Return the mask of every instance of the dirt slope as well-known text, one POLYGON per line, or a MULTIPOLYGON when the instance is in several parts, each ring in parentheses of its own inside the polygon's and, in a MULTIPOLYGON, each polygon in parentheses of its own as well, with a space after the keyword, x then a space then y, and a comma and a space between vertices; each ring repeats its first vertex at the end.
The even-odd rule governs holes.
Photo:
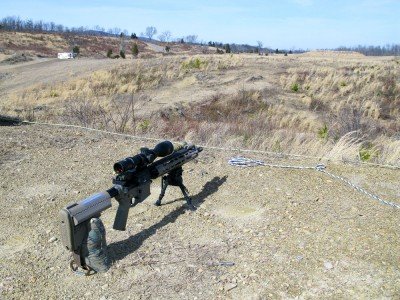
POLYGON ((6 80, 2 80, 0 88, 0 94, 12 94, 28 88, 35 85, 39 85, 52 84, 58 82, 63 82, 82 76, 87 75, 97 70, 106 70, 119 65, 124 62, 122 60, 100 59, 89 59, 83 58, 71 60, 61 60, 55 58, 51 59, 35 59, 34 61, 18 65, 0 65, 0 74, 7 74, 6 80))
MULTIPOLYGON (((196 163, 191 163, 185 167, 184 179, 199 209, 194 213, 188 212, 177 189, 171 188, 167 193, 162 207, 158 208, 152 204, 159 192, 159 179, 153 183, 151 197, 142 204, 131 210, 126 233, 110 230, 116 210, 116 204, 103 214, 109 248, 114 264, 107 274, 84 277, 74 276, 68 268, 69 255, 60 245, 57 223, 57 215, 60 208, 110 186, 111 167, 116 160, 135 153, 142 146, 150 143, 86 132, 37 126, 15 127, 0 127, 0 291, 2 299, 127 299, 207 299, 230 298, 234 299, 283 298, 396 298, 400 294, 399 211, 381 204, 315 171, 307 171, 264 168, 241 169, 227 166, 226 160, 233 154, 204 150, 196 163), (234 266, 221 265, 221 262, 234 262, 234 266)), ((383 169, 329 164, 329 171, 342 175, 390 200, 400 202, 399 171, 383 169)), ((316 165, 316 161, 275 161, 283 164, 316 165)), ((256 156, 270 162, 272 157, 256 156)))

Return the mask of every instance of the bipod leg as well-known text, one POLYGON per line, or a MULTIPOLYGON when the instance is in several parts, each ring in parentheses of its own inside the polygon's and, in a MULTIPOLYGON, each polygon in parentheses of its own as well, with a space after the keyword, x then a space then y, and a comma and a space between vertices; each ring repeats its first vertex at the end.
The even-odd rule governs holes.
POLYGON ((168 186, 168 180, 167 176, 163 176, 162 178, 161 185, 161 191, 160 195, 158 199, 155 203, 156 206, 161 206, 161 201, 163 198, 165 194, 165 192, 168 186))
POLYGON ((196 208, 192 203, 192 201, 189 195, 188 196, 188 191, 186 187, 185 187, 183 183, 181 183, 180 185, 179 183, 179 188, 180 188, 183 194, 189 208, 189 209, 193 211, 197 209, 196 208))

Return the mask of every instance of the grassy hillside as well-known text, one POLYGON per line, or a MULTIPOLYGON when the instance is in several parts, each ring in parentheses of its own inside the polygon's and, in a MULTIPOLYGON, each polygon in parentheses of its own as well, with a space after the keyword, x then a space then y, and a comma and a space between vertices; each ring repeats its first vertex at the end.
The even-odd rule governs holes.
MULTIPOLYGON (((35 56, 56 57, 58 52, 71 52, 74 46, 78 46, 80 50, 80 56, 102 58, 106 57, 107 52, 110 48, 114 54, 119 54, 121 42, 121 38, 117 37, 97 36, 88 36, 69 34, 41 33, 13 32, 7 31, 0 31, 0 53, 11 55, 15 53, 24 53, 28 55, 35 56)), ((130 56, 133 43, 137 43, 139 50, 139 57, 149 57, 149 55, 154 55, 160 51, 156 51, 145 42, 138 40, 133 40, 128 37, 124 39, 125 49, 126 54, 130 56)), ((176 53, 187 54, 197 54, 209 51, 207 47, 196 46, 176 43, 170 43, 170 54, 176 53)), ((158 42, 161 50, 162 51, 167 43, 158 42)), ((212 49, 210 51, 216 51, 212 49)))
MULTIPOLYGON (((76 45, 80 48, 80 55, 86 57, 106 57, 107 49, 112 49, 114 53, 119 54, 120 39, 115 37, 85 36, 77 35, 45 33, 34 33, 16 32, 0 31, 0 48, 2 48, 4 52, 11 54, 18 52, 24 52, 34 56, 38 55, 52 57, 56 57, 58 52, 71 52, 73 47, 76 45)), ((135 40, 138 44, 140 53, 147 53, 152 52, 145 43, 135 40)), ((131 48, 132 40, 127 40, 126 53, 131 53, 131 48)))
POLYGON ((148 60, 128 60, 108 69, 101 69, 84 76, 71 77, 67 80, 51 83, 38 83, 7 95, 3 98, 2 107, 5 112, 21 114, 25 117, 79 124, 117 131, 188 140, 204 144, 219 145, 321 156, 348 161, 358 161, 400 164, 400 86, 399 60, 392 58, 369 58, 353 54, 321 53, 317 55, 272 56, 244 55, 222 55, 161 57, 148 60))

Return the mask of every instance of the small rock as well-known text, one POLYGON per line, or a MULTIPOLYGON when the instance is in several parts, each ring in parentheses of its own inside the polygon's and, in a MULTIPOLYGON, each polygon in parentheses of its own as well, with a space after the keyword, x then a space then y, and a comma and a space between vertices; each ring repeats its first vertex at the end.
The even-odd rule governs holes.
POLYGON ((303 260, 303 256, 301 255, 300 255, 296 257, 296 260, 299 261, 303 260))
POLYGON ((330 262, 324 262, 324 265, 325 269, 329 270, 332 269, 333 269, 333 264, 330 262))
POLYGON ((225 291, 229 291, 237 287, 237 284, 235 283, 227 283, 226 285, 225 283, 224 289, 225 291))
POLYGON ((208 173, 206 171, 202 170, 201 172, 201 176, 207 175, 208 173))
POLYGON ((49 243, 53 243, 53 242, 57 241, 57 238, 53 236, 54 237, 51 237, 48 241, 49 243))
POLYGON ((101 287, 103 290, 108 288, 108 284, 105 284, 101 287))

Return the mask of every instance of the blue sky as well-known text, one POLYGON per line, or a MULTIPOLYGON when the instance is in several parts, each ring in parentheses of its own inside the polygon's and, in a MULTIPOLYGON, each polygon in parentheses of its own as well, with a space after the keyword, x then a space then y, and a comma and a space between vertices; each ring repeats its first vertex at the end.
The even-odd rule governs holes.
POLYGON ((36 1, 0 0, 0 17, 11 16, 19 16, 23 19, 30 18, 37 20, 51 21, 68 26, 90 26, 99 25, 106 28, 117 27, 138 33, 143 32, 147 26, 155 26, 159 32, 170 30, 174 38, 193 34, 198 35, 199 40, 244 43, 255 45, 257 41, 262 41, 264 45, 274 48, 301 48, 305 49, 332 48, 340 46, 371 45, 380 45, 400 43, 400 0, 357 0, 353 1, 291 0, 259 1, 230 0, 214 1, 207 0, 197 1, 184 0, 172 1, 129 1, 125 0, 113 1, 98 0, 94 1, 59 0, 57 1, 41 0, 36 1))

